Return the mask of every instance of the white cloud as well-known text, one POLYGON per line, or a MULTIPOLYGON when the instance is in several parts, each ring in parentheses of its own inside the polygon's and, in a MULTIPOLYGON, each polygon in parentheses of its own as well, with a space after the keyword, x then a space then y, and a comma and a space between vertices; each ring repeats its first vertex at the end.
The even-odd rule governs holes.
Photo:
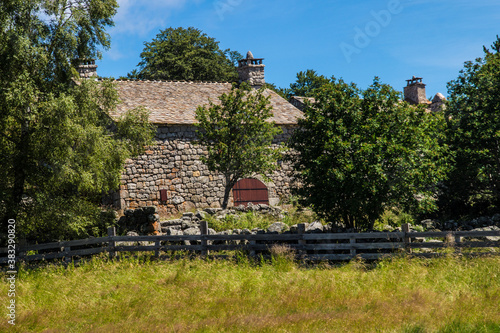
POLYGON ((142 36, 159 27, 164 27, 166 20, 172 11, 183 7, 189 0, 118 0, 119 7, 116 16, 114 17, 115 27, 110 29, 110 34, 130 34, 142 36))

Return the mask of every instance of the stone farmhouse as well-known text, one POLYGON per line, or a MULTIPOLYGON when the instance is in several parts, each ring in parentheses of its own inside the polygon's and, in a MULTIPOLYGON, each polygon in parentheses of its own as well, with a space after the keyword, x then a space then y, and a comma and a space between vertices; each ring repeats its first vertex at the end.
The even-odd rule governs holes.
MULTIPOLYGON (((144 154, 126 162, 125 170, 122 176, 120 189, 112 197, 113 206, 119 209, 132 209, 142 206, 157 206, 159 211, 165 214, 171 214, 196 208, 219 207, 224 194, 224 185, 222 175, 209 171, 200 158, 207 150, 193 142, 196 140, 195 111, 199 105, 207 105, 209 100, 216 103, 220 94, 230 92, 231 83, 211 82, 157 81, 117 80, 115 84, 122 102, 111 116, 115 119, 131 108, 143 106, 150 112, 149 121, 157 126, 155 144, 147 148, 144 154)), ((279 169, 266 176, 272 181, 266 181, 259 175, 254 175, 249 179, 242 180, 235 185, 229 205, 249 202, 275 205, 290 194, 291 167, 279 160, 279 169)), ((275 138, 273 145, 277 145, 285 141, 291 134, 297 123, 297 119, 302 115, 301 111, 273 91, 266 88, 265 95, 270 96, 270 101, 273 108, 273 120, 284 132, 275 138)), ((256 59, 249 51, 246 59, 240 60, 238 69, 240 81, 247 81, 254 88, 258 88, 265 84, 263 59, 256 59)))
MULTIPOLYGON (((206 149, 196 144, 195 110, 201 105, 207 105, 208 101, 217 102, 220 95, 231 90, 231 82, 158 81, 119 80, 115 82, 121 103, 111 117, 116 120, 128 110, 140 106, 144 107, 150 112, 149 121, 157 127, 153 145, 148 147, 143 155, 127 160, 119 191, 113 193, 108 203, 121 210, 147 206, 156 206, 162 214, 171 214, 197 208, 220 207, 224 193, 224 183, 222 175, 211 171, 201 162, 200 157, 206 153, 206 149)), ((248 202, 275 205, 290 195, 290 190, 293 180, 293 173, 290 165, 282 161, 278 161, 279 168, 271 174, 266 175, 269 181, 257 174, 239 181, 233 188, 229 205, 247 204, 248 202)), ((265 89, 265 95, 269 96, 273 110, 273 120, 284 132, 275 138, 272 145, 278 145, 284 142, 291 136, 307 100, 314 103, 314 99, 295 96, 288 101, 269 89, 265 89)), ((429 111, 436 111, 443 107, 446 98, 438 92, 430 102, 425 96, 425 86, 421 78, 413 76, 404 88, 404 99, 412 104, 425 104, 429 111)), ((239 61, 238 71, 240 82, 246 81, 254 88, 260 88, 265 82, 263 58, 253 58, 252 52, 248 52, 246 58, 239 61)), ((80 77, 89 78, 97 76, 95 62, 92 61, 79 66, 80 77)))

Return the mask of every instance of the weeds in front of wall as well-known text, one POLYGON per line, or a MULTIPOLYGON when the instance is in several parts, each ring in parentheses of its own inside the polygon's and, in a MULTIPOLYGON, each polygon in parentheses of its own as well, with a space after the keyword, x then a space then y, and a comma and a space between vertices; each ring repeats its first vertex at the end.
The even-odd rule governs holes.
POLYGON ((295 208, 290 210, 280 218, 269 214, 265 214, 251 211, 243 213, 227 215, 223 217, 211 216, 210 215, 205 218, 208 223, 209 227, 217 231, 221 231, 239 229, 247 229, 251 230, 256 228, 261 229, 267 229, 272 224, 276 222, 282 222, 290 226, 301 223, 311 223, 317 219, 316 215, 308 210, 300 210, 295 208))

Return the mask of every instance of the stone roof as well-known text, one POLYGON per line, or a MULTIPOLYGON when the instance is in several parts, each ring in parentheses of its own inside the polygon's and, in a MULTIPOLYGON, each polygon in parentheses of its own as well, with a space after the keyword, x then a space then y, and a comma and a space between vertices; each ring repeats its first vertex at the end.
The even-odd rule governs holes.
POLYGON ((303 111, 305 107, 307 101, 312 104, 316 103, 315 102, 315 99, 312 97, 292 96, 291 98, 290 96, 289 102, 300 110, 303 111))
MULTIPOLYGON (((193 124, 196 122, 195 117, 195 111, 199 105, 207 105, 209 99, 215 103, 219 102, 218 97, 223 93, 228 93, 231 89, 231 83, 176 81, 123 81, 119 80, 115 82, 121 102, 118 106, 116 112, 111 114, 112 118, 117 119, 128 110, 139 106, 143 106, 150 112, 149 121, 155 124, 193 124)), ((273 110, 274 117, 271 119, 280 125, 289 125, 296 124, 298 118, 302 116, 302 112, 272 90, 266 89, 264 94, 271 97, 270 99, 273 110)))

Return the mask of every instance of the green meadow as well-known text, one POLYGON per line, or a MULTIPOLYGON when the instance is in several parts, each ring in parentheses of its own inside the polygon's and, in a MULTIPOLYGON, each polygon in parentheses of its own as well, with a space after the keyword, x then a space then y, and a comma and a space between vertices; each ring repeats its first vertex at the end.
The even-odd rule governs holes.
MULTIPOLYGON (((25 332, 366 332, 500 332, 500 256, 469 258, 451 255, 442 258, 426 259, 399 257, 371 263, 357 260, 345 264, 331 265, 326 263, 308 266, 294 262, 286 250, 276 250, 271 260, 253 261, 242 255, 232 260, 189 258, 156 261, 147 256, 123 258, 111 261, 104 257, 96 258, 76 266, 46 264, 35 267, 21 267, 16 282, 16 326, 9 325, 6 312, 0 324, 0 331, 25 332)), ((0 286, 0 303, 7 305, 9 300, 7 282, 0 286)))

